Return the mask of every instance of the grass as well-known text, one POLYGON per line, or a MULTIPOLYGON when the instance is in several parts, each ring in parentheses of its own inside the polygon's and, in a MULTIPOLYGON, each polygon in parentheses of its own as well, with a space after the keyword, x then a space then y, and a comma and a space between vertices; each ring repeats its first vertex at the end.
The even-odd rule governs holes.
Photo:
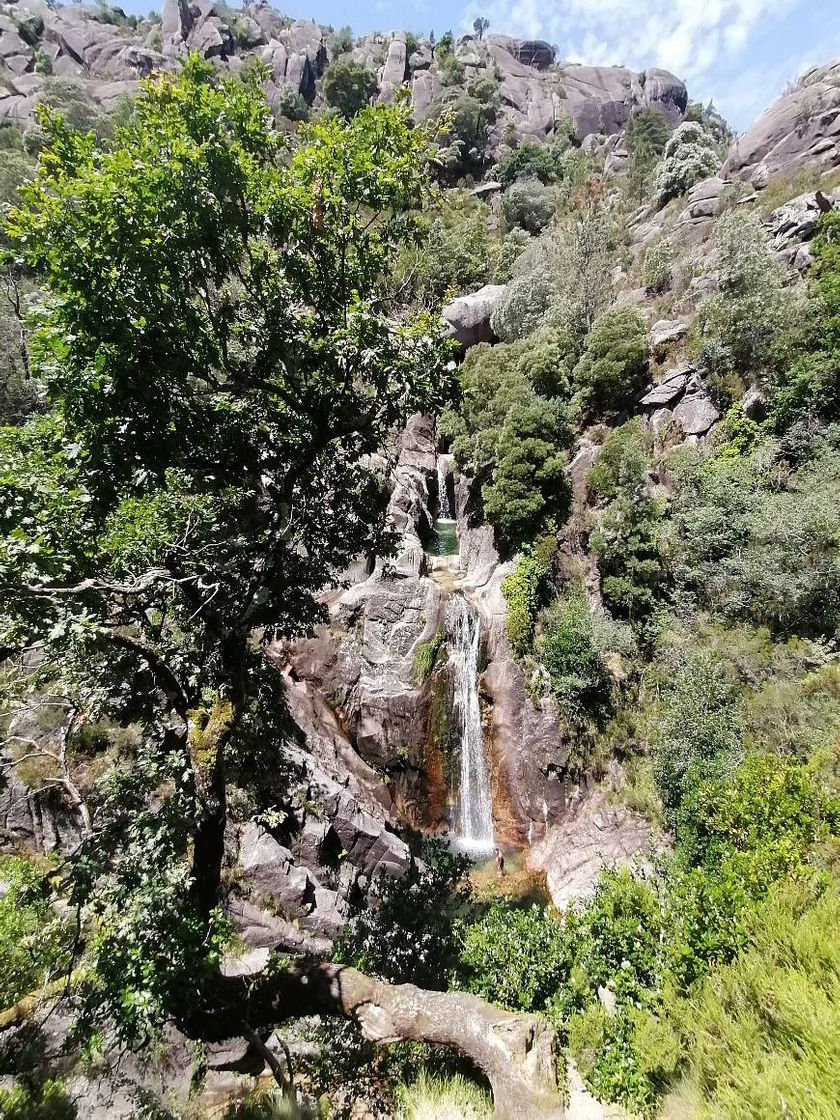
POLYGON ((422 1073, 412 1085, 398 1087, 396 1120, 490 1120, 493 1114, 492 1104, 489 1094, 474 1083, 459 1075, 441 1080, 422 1073))
POLYGON ((665 1117, 678 1117, 684 1100, 703 1101, 694 1115, 700 1120, 776 1120, 835 1120, 840 1114, 840 944, 840 896, 835 887, 810 906, 805 888, 790 886, 769 899, 757 914, 749 949, 728 966, 718 969, 705 983, 696 998, 685 1002, 680 1015, 685 1050, 690 1056, 690 1072, 665 1109, 665 1117))

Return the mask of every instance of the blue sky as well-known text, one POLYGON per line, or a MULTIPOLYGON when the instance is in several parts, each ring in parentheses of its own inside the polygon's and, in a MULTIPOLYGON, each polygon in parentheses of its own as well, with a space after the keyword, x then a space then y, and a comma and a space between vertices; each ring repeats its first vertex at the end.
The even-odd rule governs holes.
MULTIPOLYGON (((706 101, 712 98, 736 130, 745 130, 791 79, 812 65, 840 57, 840 0, 463 0, 454 6, 441 0, 352 0, 273 0, 287 14, 338 26, 349 24, 356 34, 400 28, 420 33, 469 30, 476 14, 486 15, 496 33, 543 38, 558 45, 562 58, 596 64, 623 64, 638 70, 661 65, 686 80, 691 98, 706 101)), ((123 6, 136 13, 147 6, 132 0, 123 6)))

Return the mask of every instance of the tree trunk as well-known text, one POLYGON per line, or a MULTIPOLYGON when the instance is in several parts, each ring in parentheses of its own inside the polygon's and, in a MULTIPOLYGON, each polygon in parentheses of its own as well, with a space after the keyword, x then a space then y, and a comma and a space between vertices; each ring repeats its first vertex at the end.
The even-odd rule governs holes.
POLYGON ((539 1016, 508 1012, 468 993, 423 990, 413 985, 390 985, 346 966, 316 962, 292 962, 286 967, 247 977, 221 977, 220 1001, 228 1010, 210 1021, 204 1016, 188 1025, 203 1038, 233 1033, 231 1016, 242 1015, 252 1028, 269 1027, 281 1020, 315 1013, 345 1016, 357 1022, 366 1038, 380 1044, 409 1040, 452 1046, 469 1057, 487 1077, 492 1090, 496 1116, 501 1120, 563 1120, 564 1108, 557 1077, 556 1035, 548 1022, 539 1016))

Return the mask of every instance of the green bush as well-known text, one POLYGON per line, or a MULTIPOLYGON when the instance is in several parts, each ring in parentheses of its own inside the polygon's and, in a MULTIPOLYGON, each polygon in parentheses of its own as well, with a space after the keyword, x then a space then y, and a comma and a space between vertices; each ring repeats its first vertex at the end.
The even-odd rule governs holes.
POLYGON ((664 579, 662 550, 665 502, 650 492, 646 472, 646 459, 632 435, 633 428, 620 429, 607 453, 603 469, 595 475, 595 485, 615 495, 600 514, 589 542, 598 560, 604 603, 617 616, 629 620, 643 630, 657 606, 657 595, 664 579))
POLYGON ((539 233, 550 224, 555 212, 559 196, 555 188, 541 184, 537 179, 520 179, 509 187, 503 196, 502 204, 504 217, 509 226, 518 226, 535 235, 539 233))
POLYGON ((644 252, 643 275, 643 282, 648 292, 654 294, 662 294, 670 290, 673 279, 672 269, 674 257, 673 249, 667 240, 661 239, 648 246, 644 252))
POLYGON ((341 58, 331 64, 327 69, 324 81, 324 96, 327 104, 335 108, 344 118, 351 118, 370 102, 377 89, 376 76, 363 65, 352 60, 341 58))
POLYGON ((280 92, 277 103, 277 109, 281 115, 292 121, 303 122, 308 121, 310 112, 309 106, 304 97, 297 91, 288 86, 284 86, 280 92))
POLYGON ((78 1115, 76 1106, 59 1081, 47 1081, 41 1085, 36 1087, 22 1085, 9 1089, 0 1089, 0 1115, 5 1120, 76 1120, 78 1115))
POLYGON ((793 473, 776 467, 777 448, 763 444, 750 454, 717 457, 686 451, 672 462, 680 486, 673 504, 668 547, 670 565, 675 581, 687 592, 723 616, 768 627, 774 634, 816 637, 833 634, 840 618, 840 572, 837 543, 840 521, 840 465, 833 440, 815 444, 811 458, 793 473))
POLYGON ((568 143, 561 140, 550 143, 542 143, 526 138, 521 144, 506 155, 500 162, 495 172, 496 177, 504 186, 509 187, 518 180, 538 180, 544 184, 551 184, 563 179, 563 156, 568 147, 568 143))
POLYGON ((597 460, 586 476, 587 489, 592 496, 603 501, 613 500, 622 488, 643 484, 646 479, 649 462, 647 447, 640 420, 636 417, 609 432, 600 448, 597 460))
POLYGON ((528 402, 513 404, 500 427, 491 480, 484 485, 481 492, 485 516, 496 529, 499 541, 504 549, 515 550, 552 524, 561 524, 566 518, 571 504, 571 492, 564 446, 567 442, 563 407, 534 395, 528 402))
POLYGON ((721 663, 702 653, 695 653, 667 666, 667 682, 657 715, 654 733, 654 773, 663 804, 672 822, 682 802, 687 781, 717 770, 721 762, 729 762, 735 750, 740 731, 737 687, 731 675, 721 663))
POLYGON ((784 432, 796 423, 810 417, 825 424, 840 421, 840 377, 836 374, 840 363, 840 214, 822 215, 811 246, 814 256, 809 283, 809 298, 803 315, 804 327, 798 339, 797 351, 777 372, 771 385, 770 406, 770 422, 777 432, 784 432))
POLYGON ((5 891, 0 898, 0 1007, 7 1007, 57 976, 68 965, 69 932, 52 907, 40 875, 32 863, 17 857, 0 858, 0 879, 5 885, 5 891))
POLYGON ((506 632, 512 648, 517 657, 524 657, 531 649, 536 618, 547 579, 551 571, 551 559, 548 550, 556 548, 556 540, 553 536, 545 538, 545 544, 549 547, 526 548, 518 559, 514 571, 502 582, 502 591, 507 607, 506 632))
POLYGON ((569 950, 562 923, 548 912, 536 906, 523 909, 512 909, 496 901, 483 916, 461 927, 459 967, 464 986, 477 995, 514 1010, 530 1011, 542 1009, 568 974, 570 963, 569 950))
POLYGON ((343 25, 335 34, 332 44, 332 53, 334 58, 351 50, 353 46, 353 38, 352 29, 347 25, 343 25))
POLYGON ((543 397, 568 399, 571 391, 571 374, 579 354, 579 340, 568 326, 561 323, 554 323, 539 330, 529 338, 517 362, 517 370, 525 376, 536 393, 543 397))
POLYGON ((657 169, 655 186, 661 206, 673 197, 683 194, 697 182, 715 174, 719 168, 721 162, 716 150, 714 138, 698 122, 686 121, 677 127, 665 145, 663 158, 657 169))
POLYGON ((578 405, 585 418, 608 420, 635 406, 644 385, 648 370, 649 348, 647 324, 638 309, 621 306, 603 313, 595 322, 586 340, 583 353, 573 372, 573 380, 578 405))
POLYGON ((696 1114, 700 1120, 739 1120, 743 1117, 787 1116, 792 1120, 827 1120, 840 1114, 840 1081, 834 1074, 840 1066, 840 943, 835 933, 840 926, 840 899, 833 889, 813 904, 801 890, 788 888, 776 891, 754 916, 746 949, 733 963, 716 970, 689 1004, 678 1009, 684 1053, 688 1056, 690 1095, 700 1102, 696 1114))
MULTIPOLYGON (((778 343, 801 316, 801 301, 784 284, 784 274, 757 215, 740 207, 724 214, 716 223, 714 235, 716 249, 714 269, 719 290, 702 301, 698 314, 698 326, 703 343, 708 347, 711 342, 723 350, 733 370, 753 377, 772 360, 778 343)), ((711 374, 717 372, 712 363, 711 374)))
POLYGON ((380 879, 376 887, 377 898, 365 899, 349 924, 345 927, 335 945, 333 958, 393 983, 413 983, 425 988, 444 989, 459 952, 458 940, 454 928, 456 911, 466 902, 467 892, 462 881, 470 861, 465 857, 453 854, 443 840, 429 840, 424 843, 420 860, 414 862, 406 873, 397 877, 380 879))
POLYGON ((603 646, 604 629, 594 615, 583 592, 574 592, 569 595, 559 597, 541 618, 541 633, 536 645, 536 656, 549 672, 553 693, 559 702, 566 705, 578 706, 594 713, 602 711, 608 703, 610 688, 610 677, 603 656, 607 651, 603 646))

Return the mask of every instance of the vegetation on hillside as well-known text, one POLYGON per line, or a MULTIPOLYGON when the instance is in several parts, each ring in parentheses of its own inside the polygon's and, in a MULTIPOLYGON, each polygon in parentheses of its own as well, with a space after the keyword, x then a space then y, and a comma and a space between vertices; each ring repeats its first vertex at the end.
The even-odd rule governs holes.
MULTIPOLYGON (((32 128, 0 130, 5 305, 0 314, 0 624, 4 749, 1 779, 57 798, 74 820, 74 845, 50 861, 19 851, 0 859, 0 1028, 24 1019, 44 996, 67 995, 88 1058, 110 1039, 148 1056, 172 1023, 201 1044, 241 1031, 258 1042, 285 1019, 319 1011, 309 1085, 334 1097, 350 1082, 381 1108, 416 1117, 437 1106, 488 1116, 486 1089, 453 1051, 414 1040, 384 1050, 326 1012, 323 990, 279 953, 253 986, 225 976, 221 957, 237 947, 224 901, 235 877, 224 846, 235 825, 293 813, 275 746, 289 733, 281 686, 267 654, 274 639, 306 636, 327 614, 317 593, 360 555, 388 557, 396 541, 385 515, 392 439, 413 412, 430 412, 471 489, 469 516, 490 526, 509 571, 502 584, 510 649, 523 668, 528 704, 553 707, 572 744, 565 777, 590 782, 621 771, 613 794, 647 816, 663 842, 647 866, 604 868, 591 896, 558 913, 534 884, 488 897, 468 878, 468 861, 427 842, 402 877, 363 883, 333 957, 375 978, 457 996, 464 991, 551 1023, 594 1094, 645 1116, 826 1118, 840 1115, 837 922, 840 917, 840 214, 822 214, 810 245, 814 261, 802 283, 782 266, 757 215, 725 194, 707 240, 689 261, 676 218, 692 185, 718 171, 729 130, 711 107, 693 106, 677 129, 650 107, 628 121, 626 175, 607 174, 603 152, 582 152, 566 124, 546 143, 509 136, 493 169, 502 93, 494 76, 470 79, 446 36, 435 53, 443 84, 424 127, 413 124, 406 101, 374 106, 376 75, 348 56, 353 36, 342 28, 314 107, 285 94, 272 117, 257 68, 226 77, 193 56, 108 117, 73 80, 49 78, 32 128), (639 398, 682 358, 722 418, 703 441, 682 440, 672 418, 640 419, 639 398), (491 283, 507 284, 490 318, 498 343, 472 346, 456 368, 437 311, 446 299, 491 283), (638 303, 662 318, 691 316, 689 334, 662 352, 638 303), (636 242, 640 205, 663 219, 643 246, 636 242), (495 202, 470 190, 485 171, 497 180, 495 202)), ((72 1117, 76 1107, 47 1068, 0 1092, 0 1111, 13 1117, 72 1117)), ((296 1115, 288 1098, 258 1092, 231 1107, 230 1116, 296 1115)), ((444 637, 440 630, 413 655, 416 686, 435 678, 444 637)))

